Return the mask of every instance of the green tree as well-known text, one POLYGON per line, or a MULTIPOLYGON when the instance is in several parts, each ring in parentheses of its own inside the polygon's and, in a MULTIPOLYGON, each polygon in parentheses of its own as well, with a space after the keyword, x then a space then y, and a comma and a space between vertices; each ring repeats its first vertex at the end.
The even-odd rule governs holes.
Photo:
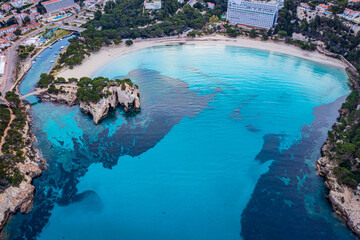
POLYGON ((255 29, 251 29, 250 34, 249 32, 249 37, 252 38, 256 38, 257 36, 256 30, 255 29))
POLYGON ((265 32, 264 35, 263 33, 261 38, 263 39, 261 40, 267 41, 269 37, 268 36, 265 32))
POLYGON ((27 24, 31 22, 31 20, 29 16, 25 16, 24 19, 24 24, 27 24))
POLYGON ((14 34, 18 36, 21 35, 21 31, 20 28, 17 28, 14 32, 14 34))
POLYGON ((102 15, 102 12, 100 10, 96 10, 98 11, 95 11, 94 16, 94 20, 100 20, 102 15))
POLYGON ((218 16, 214 15, 212 15, 209 20, 210 23, 215 23, 219 22, 219 20, 218 16))
POLYGON ((350 154, 354 154, 356 150, 356 145, 351 143, 344 143, 342 146, 342 148, 345 154, 350 155, 350 154))
POLYGON ((133 41, 130 39, 129 39, 125 41, 126 46, 130 46, 133 45, 133 41))
POLYGON ((280 30, 278 33, 281 39, 282 38, 283 38, 287 36, 287 32, 284 30, 280 30))
POLYGON ((6 91, 5 98, 7 101, 15 106, 19 106, 20 102, 19 96, 14 92, 12 91, 8 91, 7 93, 6 91))
POLYGON ((187 36, 190 37, 195 38, 196 36, 196 32, 194 31, 192 31, 188 33, 187 36))

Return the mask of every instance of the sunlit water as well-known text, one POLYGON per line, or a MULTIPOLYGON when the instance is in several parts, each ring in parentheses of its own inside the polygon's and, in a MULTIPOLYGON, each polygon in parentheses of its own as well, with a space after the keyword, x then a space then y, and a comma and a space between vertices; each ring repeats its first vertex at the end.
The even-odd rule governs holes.
MULTIPOLYGON (((97 126, 92 123, 92 119, 80 111, 78 106, 70 107, 52 103, 38 103, 32 98, 33 129, 39 141, 38 145, 49 164, 48 170, 34 182, 37 189, 33 211, 26 215, 16 215, 6 229, 9 238, 68 239, 174 239, 205 240, 246 239, 349 239, 355 238, 334 215, 325 197, 326 193, 322 179, 316 175, 314 164, 319 156, 319 150, 326 137, 326 133, 336 119, 338 109, 349 92, 346 73, 342 70, 294 57, 252 49, 215 45, 211 46, 188 45, 147 48, 118 58, 98 69, 93 75, 114 78, 126 75, 139 85, 141 96, 141 113, 127 116, 120 108, 114 111, 97 126)), ((60 46, 56 46, 51 50, 47 50, 29 73, 20 88, 22 93, 30 92, 37 81, 40 73, 48 71, 47 62, 60 46)))

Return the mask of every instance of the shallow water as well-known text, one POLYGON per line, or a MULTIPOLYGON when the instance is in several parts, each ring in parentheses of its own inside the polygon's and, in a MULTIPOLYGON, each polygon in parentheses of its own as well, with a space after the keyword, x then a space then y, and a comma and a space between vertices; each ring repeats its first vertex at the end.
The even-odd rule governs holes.
MULTIPOLYGON (((33 211, 26 215, 16 215, 6 229, 9 238, 68 239, 309 239, 355 239, 338 219, 332 215, 332 210, 325 197, 326 192, 321 178, 316 175, 314 164, 319 155, 319 150, 326 137, 326 133, 337 117, 337 111, 349 90, 346 84, 347 74, 342 70, 294 57, 269 52, 237 47, 187 45, 148 48, 118 58, 98 69, 93 75, 110 77, 129 76, 139 87, 141 94, 141 113, 129 116, 117 109, 98 125, 93 125, 91 118, 83 114, 77 106, 69 107, 52 103, 33 104, 32 111, 34 131, 39 140, 38 145, 49 164, 49 169, 34 182, 37 189, 33 211)), ((29 73, 21 87, 22 93, 30 92, 41 70, 35 67, 29 73)))

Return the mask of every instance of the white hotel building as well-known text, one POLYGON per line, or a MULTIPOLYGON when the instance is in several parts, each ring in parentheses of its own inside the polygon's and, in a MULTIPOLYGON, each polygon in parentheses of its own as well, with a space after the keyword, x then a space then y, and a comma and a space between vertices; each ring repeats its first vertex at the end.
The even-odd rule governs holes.
POLYGON ((62 9, 66 9, 70 7, 75 5, 74 0, 48 0, 50 1, 42 2, 42 4, 45 8, 47 13, 50 13, 62 10, 62 9))
POLYGON ((239 24, 248 26, 253 27, 269 29, 274 25, 276 21, 279 8, 278 3, 273 3, 253 1, 243 0, 228 0, 227 18, 230 24, 239 24))

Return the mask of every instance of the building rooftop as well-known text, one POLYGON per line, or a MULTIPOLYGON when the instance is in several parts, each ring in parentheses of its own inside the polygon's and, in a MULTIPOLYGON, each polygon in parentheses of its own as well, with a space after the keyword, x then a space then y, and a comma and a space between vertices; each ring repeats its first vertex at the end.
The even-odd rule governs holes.
POLYGON ((4 28, 2 28, 0 30, 0 31, 4 31, 18 26, 15 24, 8 27, 4 28))
POLYGON ((265 2, 255 1, 234 0, 233 0, 229 0, 229 6, 234 5, 238 6, 237 7, 237 8, 251 12, 252 11, 258 11, 272 13, 277 12, 279 9, 279 5, 277 4, 265 2))
POLYGON ((52 3, 62 1, 60 0, 48 0, 50 1, 42 2, 43 5, 51 4, 52 3))

